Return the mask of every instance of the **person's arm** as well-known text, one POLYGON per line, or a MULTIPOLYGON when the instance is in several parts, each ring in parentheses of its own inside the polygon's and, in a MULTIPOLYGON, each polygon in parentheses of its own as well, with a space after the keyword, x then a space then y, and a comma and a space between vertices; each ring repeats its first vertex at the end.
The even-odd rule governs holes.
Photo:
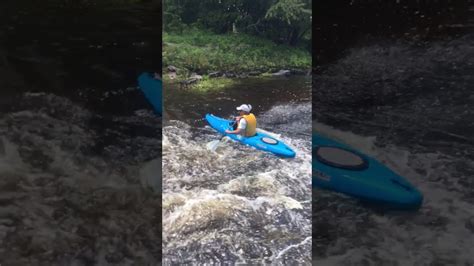
POLYGON ((240 134, 245 131, 246 126, 246 122, 245 119, 241 118, 238 121, 239 124, 238 125, 237 129, 233 130, 226 130, 225 132, 228 134, 240 134))
POLYGON ((237 130, 226 130, 225 132, 228 134, 240 134, 243 130, 239 128, 235 129, 237 130))

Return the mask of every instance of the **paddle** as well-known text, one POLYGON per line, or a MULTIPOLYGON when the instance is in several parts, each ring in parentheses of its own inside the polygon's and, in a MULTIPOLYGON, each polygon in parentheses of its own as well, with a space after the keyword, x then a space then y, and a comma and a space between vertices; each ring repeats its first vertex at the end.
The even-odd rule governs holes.
POLYGON ((223 137, 217 140, 214 140, 210 142, 206 145, 207 149, 212 151, 214 152, 217 148, 223 139, 227 137, 225 136, 223 136, 223 137))
MULTIPOLYGON (((217 148, 221 142, 223 140, 227 137, 225 134, 224 136, 217 140, 214 140, 208 143, 207 144, 206 146, 208 150, 210 150, 214 152, 217 148)), ((237 121, 235 119, 234 121, 231 125, 231 128, 233 128, 237 121)))

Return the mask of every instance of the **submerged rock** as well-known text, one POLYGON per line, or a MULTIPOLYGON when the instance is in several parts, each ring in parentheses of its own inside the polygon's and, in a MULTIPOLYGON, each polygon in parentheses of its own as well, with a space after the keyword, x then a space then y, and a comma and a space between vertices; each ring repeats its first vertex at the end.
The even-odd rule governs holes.
POLYGON ((203 78, 202 76, 196 73, 192 73, 190 77, 190 79, 202 80, 203 78))
POLYGON ((222 73, 220 71, 217 71, 209 73, 209 75, 207 75, 211 78, 213 78, 217 77, 222 76, 222 73))
POLYGON ((236 77, 236 74, 232 72, 227 72, 225 73, 224 73, 223 77, 231 78, 236 77))
POLYGON ((184 85, 190 85, 196 83, 204 78, 202 76, 197 74, 198 73, 192 73, 190 77, 188 79, 181 81, 181 84, 184 85))
POLYGON ((196 82, 199 80, 195 78, 191 78, 186 80, 185 80, 181 82, 183 85, 188 85, 196 83, 196 82))
POLYGON ((292 73, 291 72, 290 70, 281 70, 275 73, 272 73, 273 76, 288 76, 292 73))
POLYGON ((171 65, 167 67, 168 72, 177 72, 177 68, 174 66, 171 65))
POLYGON ((308 74, 308 70, 300 69, 292 69, 291 72, 291 74, 296 75, 306 75, 308 74))
POLYGON ((247 74, 250 76, 257 76, 261 74, 261 72, 259 71, 251 71, 247 74))

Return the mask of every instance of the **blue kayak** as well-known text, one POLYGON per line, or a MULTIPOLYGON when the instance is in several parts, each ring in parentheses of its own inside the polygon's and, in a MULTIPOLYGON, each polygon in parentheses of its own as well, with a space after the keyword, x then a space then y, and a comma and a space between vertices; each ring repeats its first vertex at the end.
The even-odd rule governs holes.
POLYGON ((422 194, 411 184, 404 178, 369 156, 360 153, 350 147, 334 141, 314 133, 312 138, 313 156, 313 162, 312 166, 313 176, 312 181, 314 186, 341 192, 360 199, 364 201, 392 209, 417 209, 421 206, 423 199, 422 194))
POLYGON ((270 152, 278 156, 282 157, 291 158, 295 157, 296 153, 292 149, 282 142, 266 134, 259 132, 254 136, 250 137, 244 137, 239 135, 233 134, 229 134, 225 133, 225 130, 232 130, 233 121, 220 118, 211 114, 207 114, 205 118, 212 128, 216 130, 220 133, 242 143, 253 147, 259 150, 270 152))
POLYGON ((162 81, 154 78, 151 73, 142 73, 138 78, 139 86, 141 90, 145 95, 145 96, 152 105, 155 111, 162 115, 162 81))

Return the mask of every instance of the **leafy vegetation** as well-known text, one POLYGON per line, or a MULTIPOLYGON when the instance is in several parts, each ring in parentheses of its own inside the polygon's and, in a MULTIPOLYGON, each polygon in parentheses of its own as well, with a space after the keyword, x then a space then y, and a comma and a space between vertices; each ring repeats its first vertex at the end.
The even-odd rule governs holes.
POLYGON ((188 0, 165 0, 163 14, 163 65, 177 67, 177 80, 185 80, 191 72, 195 72, 205 77, 193 85, 194 89, 203 91, 222 88, 235 82, 227 74, 225 78, 210 79, 212 71, 230 74, 258 75, 263 76, 282 69, 307 69, 311 67, 311 38, 312 0, 204 0, 200 1, 188 0))
MULTIPOLYGON (((180 31, 191 25, 196 25, 201 28, 205 28, 218 34, 223 34, 231 32, 235 33, 239 32, 266 38, 278 43, 285 43, 295 47, 303 43, 310 44, 311 40, 312 0, 261 0, 257 1, 253 0, 205 0, 200 1, 188 0, 165 0, 164 5, 164 30, 167 32, 180 31)), ((306 49, 311 50, 310 45, 306 49)))
POLYGON ((194 29, 185 30, 180 33, 164 33, 163 38, 164 43, 163 56, 163 63, 165 66, 170 65, 200 73, 208 73, 212 71, 225 71, 244 72, 257 71, 261 72, 272 71, 284 68, 294 68, 299 69, 311 67, 311 58, 309 54, 305 49, 292 47, 285 45, 280 45, 268 40, 245 34, 217 34, 204 30, 193 28, 194 29))
POLYGON ((234 79, 219 77, 221 78, 210 79, 206 76, 202 81, 198 83, 193 87, 195 91, 198 90, 196 91, 206 92, 212 90, 220 90, 233 85, 236 84, 237 81, 234 79))

